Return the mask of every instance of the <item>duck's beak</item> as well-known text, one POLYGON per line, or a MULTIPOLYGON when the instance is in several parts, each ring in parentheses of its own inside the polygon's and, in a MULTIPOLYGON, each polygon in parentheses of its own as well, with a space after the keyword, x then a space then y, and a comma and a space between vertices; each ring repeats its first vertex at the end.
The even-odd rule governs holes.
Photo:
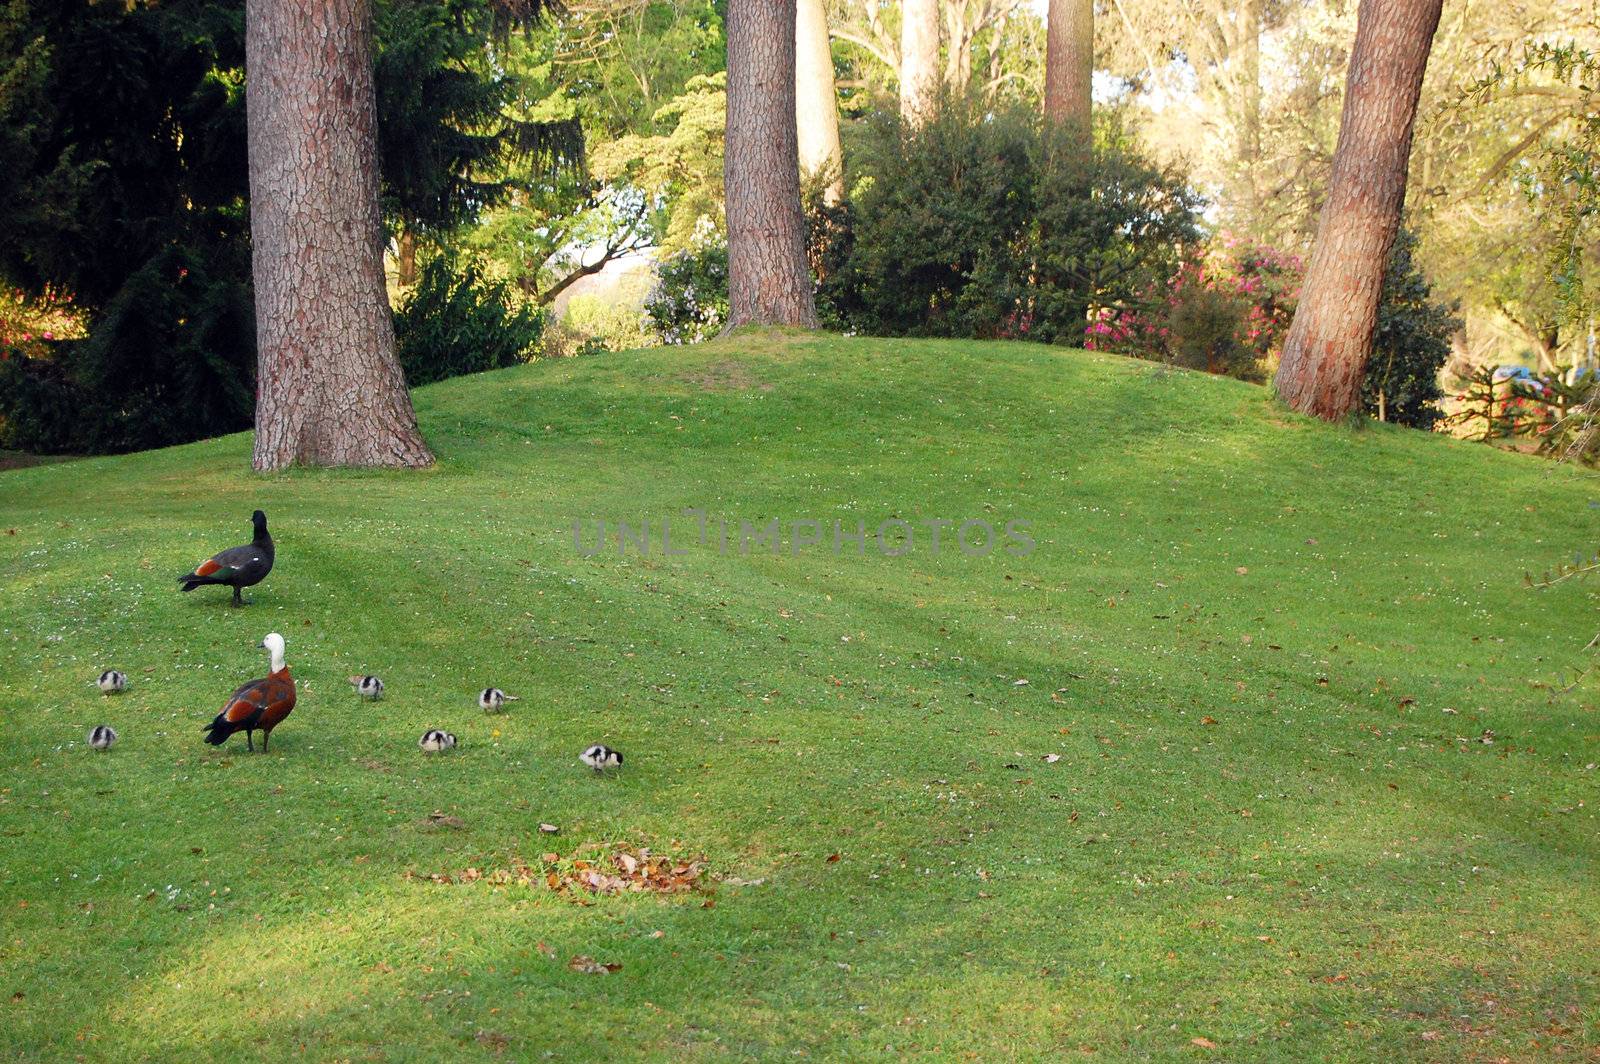
POLYGON ((265 649, 267 645, 264 640, 258 643, 258 648, 265 649))

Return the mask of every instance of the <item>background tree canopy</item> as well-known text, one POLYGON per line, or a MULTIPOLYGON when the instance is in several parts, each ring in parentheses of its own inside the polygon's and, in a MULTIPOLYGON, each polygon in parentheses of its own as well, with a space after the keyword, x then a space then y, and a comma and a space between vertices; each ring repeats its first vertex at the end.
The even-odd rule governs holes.
MULTIPOLYGON (((1096 20, 1096 145, 1091 155, 1052 152, 1038 116, 1045 79, 1041 12, 1016 0, 940 5, 937 120, 915 129, 899 115, 900 7, 892 0, 832 0, 827 13, 844 151, 843 198, 809 197, 810 259, 823 320, 854 332, 1027 338, 1107 348, 1260 381, 1272 369, 1325 192, 1354 25, 1355 3, 1125 0, 1096 20)), ((539 23, 500 0, 377 0, 375 74, 393 305, 408 307, 413 338, 490 328, 487 308, 500 308, 519 357, 697 338, 719 329, 727 314, 723 165, 726 47, 721 0, 584 0, 539 23), (414 292, 431 261, 450 262, 483 291, 446 298, 414 292), (472 307, 467 321, 419 319, 472 307), (526 343, 530 320, 548 336, 526 343)), ((0 243, 0 442, 43 451, 151 447, 248 425, 256 354, 249 270, 241 0, 7 1, 0 12, 0 243)), ((1388 388, 1369 381, 1368 406, 1424 426, 1438 415, 1428 375, 1455 389, 1476 365, 1521 361, 1548 372, 1593 359, 1596 28, 1580 0, 1517 0, 1493 9, 1450 7, 1435 40, 1417 125, 1403 269, 1389 282, 1377 339, 1388 388)), ((438 366, 466 364, 441 347, 438 366)))

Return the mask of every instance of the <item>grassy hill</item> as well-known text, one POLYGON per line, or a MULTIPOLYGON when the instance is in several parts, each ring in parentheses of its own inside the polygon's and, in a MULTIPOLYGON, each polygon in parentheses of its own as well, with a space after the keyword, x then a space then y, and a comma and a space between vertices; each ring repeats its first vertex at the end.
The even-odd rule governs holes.
POLYGON ((1520 578, 1593 546, 1592 487, 1570 469, 1405 430, 1332 428, 1283 413, 1260 388, 1113 358, 1028 346, 751 335, 694 349, 641 352, 464 378, 418 392, 419 415, 442 461, 428 473, 248 473, 248 437, 0 474, 0 1052, 7 1059, 476 1059, 1016 1058, 1302 1060, 1580 1058, 1600 1045, 1600 842, 1596 818, 1600 729, 1592 686, 1564 696, 1550 688, 1596 628, 1593 585, 1525 590, 1520 578), (589 842, 705 859, 708 892, 591 897, 487 880, 495 870, 601 854, 589 842), (263 673, 266 631, 283 632, 302 697, 265 756, 202 745, 201 730, 236 683, 263 673), (832 550, 832 522, 1031 521, 1032 554, 967 555, 918 526, 908 554, 832 550), (245 540, 253 507, 270 514, 280 562, 243 611, 214 588, 179 595, 173 578, 215 550, 245 540), (698 544, 684 508, 785 529, 782 553, 698 544), (651 520, 652 551, 592 554, 595 522, 651 520), (598 779, 575 758, 592 741, 625 751, 623 773, 598 779), (472 700, 489 683, 522 696, 509 715, 485 718, 472 700), (356 671, 382 675, 389 698, 361 704, 344 681, 356 671), (416 738, 435 725, 461 736, 451 755, 424 757, 416 738), (790 553, 789 522, 819 521, 826 542, 790 553), (108 666, 131 674, 127 693, 103 699, 90 684, 108 666), (109 754, 88 751, 85 730, 106 721, 123 737, 109 754), (575 956, 622 967, 606 975, 572 970, 575 956), (663 517, 684 555, 660 553, 663 517))

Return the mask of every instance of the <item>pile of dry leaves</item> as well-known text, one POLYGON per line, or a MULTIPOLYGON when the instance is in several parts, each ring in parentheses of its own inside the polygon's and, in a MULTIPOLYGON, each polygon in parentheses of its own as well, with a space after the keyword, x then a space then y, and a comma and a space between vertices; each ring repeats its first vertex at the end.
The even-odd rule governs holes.
POLYGON ((690 893, 706 888, 703 859, 655 854, 649 849, 587 842, 568 857, 545 852, 535 864, 517 860, 507 867, 485 870, 472 866, 456 872, 406 873, 407 878, 442 884, 486 882, 494 886, 542 887, 582 902, 586 895, 611 895, 634 892, 663 894, 690 893))

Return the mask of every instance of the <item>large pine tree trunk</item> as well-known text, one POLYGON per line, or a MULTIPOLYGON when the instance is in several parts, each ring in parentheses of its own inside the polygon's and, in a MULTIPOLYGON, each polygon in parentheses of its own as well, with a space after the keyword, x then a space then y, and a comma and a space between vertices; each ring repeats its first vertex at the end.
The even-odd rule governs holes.
POLYGON ((802 173, 809 177, 824 173, 830 175, 824 194, 828 203, 837 203, 843 196, 842 158, 837 109, 836 88, 824 0, 797 0, 796 53, 796 107, 799 163, 802 173))
POLYGON ((901 115, 908 122, 916 123, 929 116, 937 98, 939 79, 939 0, 901 0, 901 21, 899 86, 901 115))
POLYGON ((1372 342, 1384 269, 1397 231, 1404 199, 1413 123, 1431 43, 1441 14, 1441 0, 1361 0, 1328 196, 1319 224, 1314 251, 1275 380, 1278 393, 1295 409, 1334 421, 1358 409, 1362 379, 1372 342))
POLYGON ((1093 0, 1049 0, 1047 13, 1045 115, 1050 122, 1071 130, 1072 134, 1087 143, 1092 121, 1092 80, 1094 53, 1093 0))
POLYGON ((246 0, 247 103, 253 268, 259 354, 254 466, 262 471, 294 465, 426 466, 433 458, 421 437, 398 360, 383 270, 376 148, 370 0, 246 0))
POLYGON ((796 0, 729 0, 726 18, 727 82, 725 161, 725 199, 728 234, 730 327, 750 324, 818 327, 811 278, 805 258, 804 220, 800 202, 797 146, 795 48, 796 0))

